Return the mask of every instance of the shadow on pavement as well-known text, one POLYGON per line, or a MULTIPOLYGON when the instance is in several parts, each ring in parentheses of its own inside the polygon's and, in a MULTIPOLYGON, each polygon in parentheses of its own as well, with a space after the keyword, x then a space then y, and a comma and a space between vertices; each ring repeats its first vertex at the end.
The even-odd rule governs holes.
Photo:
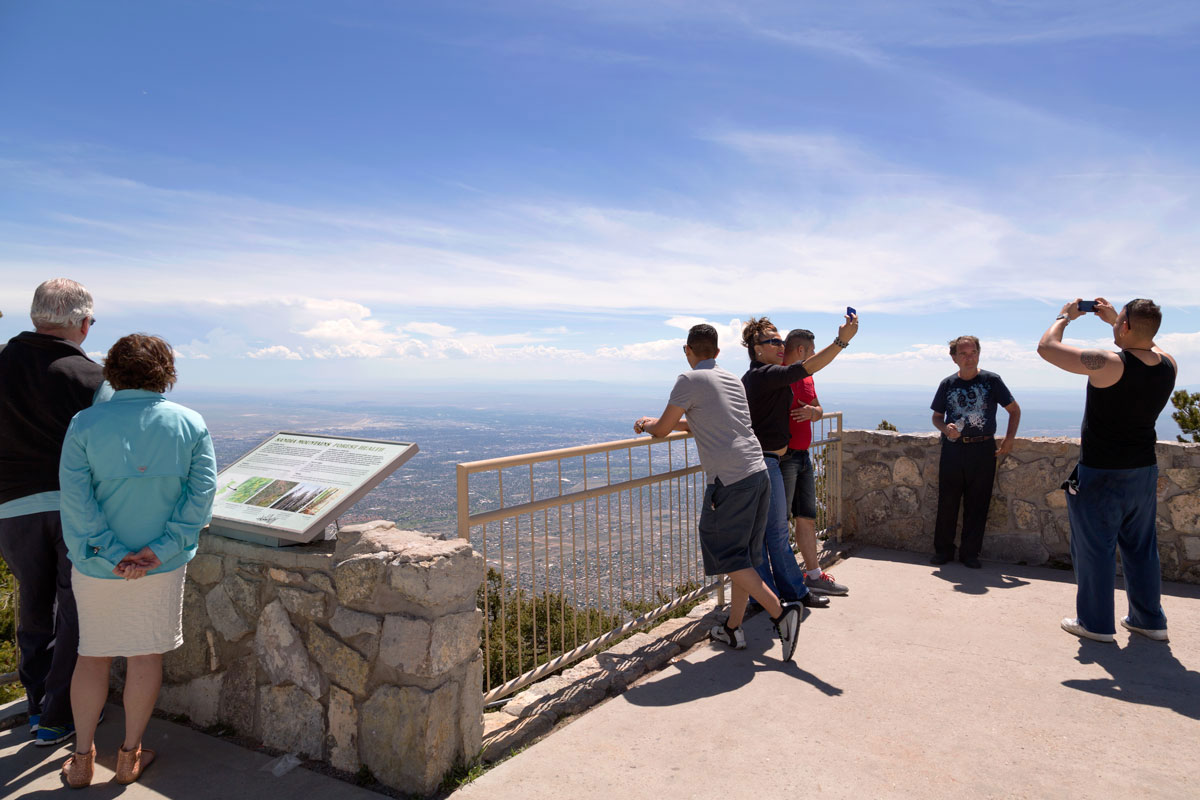
MULTIPOLYGON (((671 706, 735 691, 746 685, 761 671, 782 671, 811 685, 826 695, 833 697, 842 695, 844 690, 803 669, 794 662, 780 662, 779 657, 781 646, 775 634, 760 624, 751 629, 747 626, 747 649, 739 651, 726 649, 701 660, 680 659, 673 664, 673 672, 660 679, 640 683, 625 692, 624 698, 635 706, 671 706)), ((803 645, 796 650, 796 658, 803 658, 803 645)), ((724 648, 723 644, 707 646, 724 648)))
POLYGON ((1030 581, 1024 580, 1014 576, 1004 574, 999 565, 987 563, 980 569, 970 569, 959 563, 952 563, 939 567, 932 573, 933 577, 954 584, 953 590, 967 594, 978 595, 986 594, 990 588, 1006 589, 1029 585, 1030 581))
POLYGON ((1111 678, 1066 680, 1061 683, 1066 687, 1127 702, 1166 708, 1186 717, 1200 720, 1200 672, 1190 670, 1173 655, 1169 644, 1151 641, 1134 635, 1124 647, 1081 639, 1076 660, 1083 664, 1098 664, 1110 673, 1111 678))

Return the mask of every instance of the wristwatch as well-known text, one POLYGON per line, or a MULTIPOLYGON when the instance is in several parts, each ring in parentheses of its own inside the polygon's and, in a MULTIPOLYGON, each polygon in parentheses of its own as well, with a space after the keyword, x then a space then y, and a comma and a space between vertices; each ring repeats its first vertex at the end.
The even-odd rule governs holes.
POLYGON ((1056 320, 1066 320, 1070 321, 1070 319, 1065 313, 1061 313, 1055 317, 1056 320))

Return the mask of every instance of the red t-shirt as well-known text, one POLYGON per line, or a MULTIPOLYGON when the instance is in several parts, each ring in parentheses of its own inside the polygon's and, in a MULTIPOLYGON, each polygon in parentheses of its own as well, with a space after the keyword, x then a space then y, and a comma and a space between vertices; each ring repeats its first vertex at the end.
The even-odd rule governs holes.
MULTIPOLYGON (((789 428, 791 436, 789 448, 796 450, 807 450, 812 442, 812 421, 799 421, 789 418, 789 428)), ((815 385, 811 376, 807 376, 801 380, 792 384, 793 400, 789 410, 795 409, 802 405, 812 405, 816 398, 815 385)))

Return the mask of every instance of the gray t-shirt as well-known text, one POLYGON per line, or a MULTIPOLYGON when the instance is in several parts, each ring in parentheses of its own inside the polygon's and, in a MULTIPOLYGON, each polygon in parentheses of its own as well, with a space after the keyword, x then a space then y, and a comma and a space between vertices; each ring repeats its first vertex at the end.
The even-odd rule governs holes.
POLYGON ((679 375, 670 396, 669 404, 684 409, 690 430, 695 438, 700 460, 710 483, 719 478, 724 485, 732 484, 766 468, 761 448, 751 427, 749 410, 743 385, 738 377, 719 367, 712 358, 698 363, 692 371, 679 375))

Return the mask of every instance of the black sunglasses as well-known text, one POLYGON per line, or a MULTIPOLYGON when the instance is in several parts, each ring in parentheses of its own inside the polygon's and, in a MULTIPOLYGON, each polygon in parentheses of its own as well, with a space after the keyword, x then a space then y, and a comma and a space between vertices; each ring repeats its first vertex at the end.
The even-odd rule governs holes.
POLYGON ((785 344, 784 340, 780 338, 771 338, 773 339, 759 340, 758 339, 757 344, 762 345, 766 345, 781 346, 785 344))

